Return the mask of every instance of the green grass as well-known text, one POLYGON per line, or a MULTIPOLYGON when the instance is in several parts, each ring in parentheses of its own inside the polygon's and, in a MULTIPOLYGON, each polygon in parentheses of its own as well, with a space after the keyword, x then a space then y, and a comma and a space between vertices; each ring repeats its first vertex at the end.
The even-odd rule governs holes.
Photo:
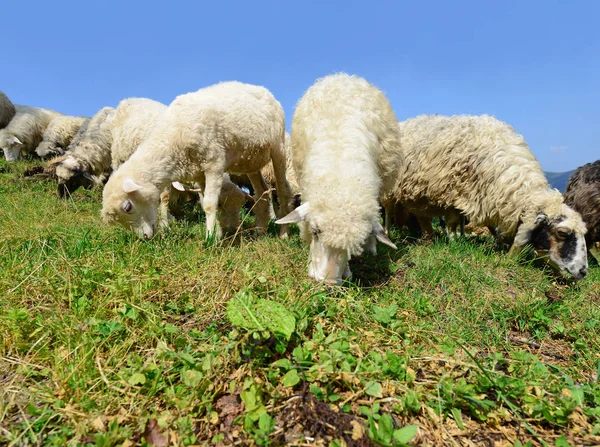
POLYGON ((333 290, 306 278, 307 249, 295 235, 285 242, 275 237, 275 227, 267 237, 255 238, 246 231, 238 242, 205 243, 202 217, 188 210, 187 217, 147 243, 123 230, 104 226, 99 219, 100 191, 78 191, 70 201, 58 200, 54 184, 21 177, 29 162, 10 165, 0 160, 0 445, 211 445, 455 445, 600 445, 600 269, 592 268, 587 278, 578 285, 563 284, 529 261, 516 261, 497 249, 491 238, 475 237, 450 242, 441 238, 433 243, 411 243, 402 232, 392 235, 400 249, 393 251, 381 246, 378 258, 352 260, 353 282, 333 290), (239 306, 254 323, 230 323, 231 310, 239 306), (294 320, 290 338, 276 328, 284 318, 294 320), (288 310, 279 312, 274 301, 288 310))

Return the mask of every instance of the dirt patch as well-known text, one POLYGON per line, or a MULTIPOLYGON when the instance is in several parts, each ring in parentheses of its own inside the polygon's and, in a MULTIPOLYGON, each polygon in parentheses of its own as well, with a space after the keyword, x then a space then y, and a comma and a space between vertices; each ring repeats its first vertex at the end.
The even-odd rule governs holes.
POLYGON ((351 415, 333 409, 327 404, 316 399, 314 395, 308 391, 308 384, 305 385, 301 392, 289 399, 278 417, 278 424, 281 432, 276 442, 286 445, 292 445, 303 440, 314 442, 319 445, 318 440, 325 441, 326 445, 336 439, 343 439, 348 447, 369 447, 374 445, 367 435, 366 430, 361 420, 351 415))

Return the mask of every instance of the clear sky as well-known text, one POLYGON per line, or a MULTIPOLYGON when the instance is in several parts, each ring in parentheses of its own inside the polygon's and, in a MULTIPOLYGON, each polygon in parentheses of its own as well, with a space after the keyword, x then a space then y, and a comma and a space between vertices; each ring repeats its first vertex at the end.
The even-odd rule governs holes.
POLYGON ((295 103, 316 78, 339 71, 361 75, 386 92, 400 120, 424 113, 459 114, 491 114, 513 125, 524 136, 546 171, 565 171, 600 158, 600 0, 405 1, 292 1, 288 0, 206 1, 45 1, 5 1, 0 6, 2 42, 0 62, 0 86, 15 102, 52 108, 66 114, 91 115, 105 105, 116 105, 122 98, 140 96, 168 103, 176 96, 219 81, 233 80, 264 85, 271 90, 284 106, 289 126, 295 103))

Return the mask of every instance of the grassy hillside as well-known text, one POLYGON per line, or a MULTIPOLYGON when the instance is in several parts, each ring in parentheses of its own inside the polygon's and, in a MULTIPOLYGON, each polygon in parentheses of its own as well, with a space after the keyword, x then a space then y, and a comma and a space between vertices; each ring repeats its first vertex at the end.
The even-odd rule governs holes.
POLYGON ((552 187, 557 189, 562 192, 564 192, 569 178, 575 170, 570 171, 557 173, 558 172, 544 172, 545 176, 552 187))
POLYGON ((429 243, 409 242, 403 233, 392 234, 398 251, 380 247, 380 257, 353 260, 354 280, 345 287, 331 289, 306 279, 307 250, 296 235, 284 242, 271 235, 257 239, 246 231, 238 242, 205 243, 202 219, 188 209, 187 218, 147 243, 118 228, 107 228, 99 221, 100 191, 79 191, 68 202, 57 199, 52 184, 21 177, 28 163, 0 163, 0 445, 264 445, 412 445, 447 446, 600 445, 600 269, 596 268, 578 285, 560 284, 530 261, 510 259, 485 237, 429 243))

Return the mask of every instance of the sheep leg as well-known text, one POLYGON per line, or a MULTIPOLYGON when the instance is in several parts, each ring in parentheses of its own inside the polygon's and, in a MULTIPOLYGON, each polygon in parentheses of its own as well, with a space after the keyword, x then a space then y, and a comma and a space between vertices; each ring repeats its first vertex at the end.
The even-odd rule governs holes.
POLYGON ((270 195, 268 187, 260 171, 256 172, 247 174, 253 186, 255 193, 255 202, 253 209, 256 219, 256 226, 258 233, 265 233, 270 219, 270 209, 269 201, 270 195))
POLYGON ((205 185, 202 204, 206 217, 206 238, 213 236, 218 240, 222 237, 222 230, 217 219, 218 201, 221 192, 223 181, 223 172, 205 172, 205 185))
POLYGON ((432 239, 434 235, 434 232, 431 218, 421 216, 417 216, 417 220, 421 229, 423 236, 424 239, 432 239))
POLYGON ((161 192, 160 196, 159 217, 160 215, 159 226, 162 228, 167 228, 169 221, 172 217, 169 211, 169 205, 171 193, 171 186, 169 185, 161 192))
MULTIPOLYGON (((291 189, 286 178, 286 171, 287 163, 285 145, 285 132, 281 139, 281 146, 279 151, 271 151, 271 158, 273 165, 273 170, 275 178, 277 194, 279 201, 279 213, 278 217, 285 217, 291 210, 291 200, 292 198, 291 189)), ((289 229, 289 225, 280 225, 280 237, 284 239, 288 237, 289 229)))
POLYGON ((385 232, 389 235, 390 230, 392 221, 392 217, 394 208, 393 200, 389 200, 382 205, 384 205, 385 219, 385 232))

